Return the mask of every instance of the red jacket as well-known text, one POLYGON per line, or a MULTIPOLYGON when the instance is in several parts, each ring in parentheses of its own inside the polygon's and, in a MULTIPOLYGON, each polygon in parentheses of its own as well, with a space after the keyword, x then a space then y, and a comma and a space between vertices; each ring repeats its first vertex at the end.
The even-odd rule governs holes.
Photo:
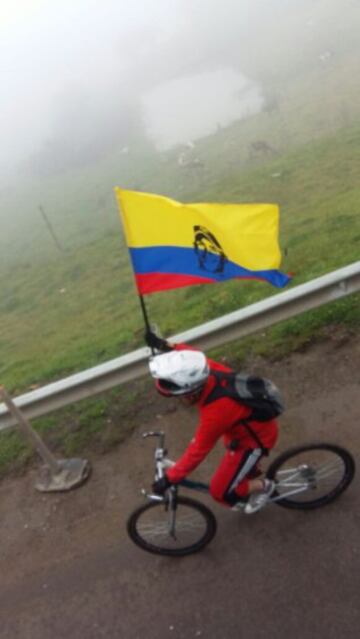
MULTIPOLYGON (((215 445, 219 438, 223 437, 224 445, 228 446, 231 440, 238 440, 246 448, 257 448, 258 444, 247 432, 242 424, 234 425, 238 420, 245 419, 250 415, 251 409, 228 397, 224 397, 204 405, 205 400, 214 387, 216 382, 211 371, 221 371, 230 372, 230 368, 208 358, 208 363, 210 367, 210 375, 198 401, 197 406, 199 413, 199 420, 195 435, 183 454, 177 461, 174 466, 167 470, 167 475, 172 484, 180 481, 195 469, 205 458, 215 445)), ((274 420, 266 422, 251 422, 252 429, 258 434, 263 445, 270 448, 273 444, 274 420)), ((183 345, 176 345, 176 349, 190 348, 183 345)))

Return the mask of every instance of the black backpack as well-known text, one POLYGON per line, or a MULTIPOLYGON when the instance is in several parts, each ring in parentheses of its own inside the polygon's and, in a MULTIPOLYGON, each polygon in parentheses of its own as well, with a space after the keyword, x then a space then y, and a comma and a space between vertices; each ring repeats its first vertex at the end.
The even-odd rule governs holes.
MULTIPOLYGON (((254 421, 266 422, 280 415, 284 410, 284 405, 279 391, 275 384, 268 379, 239 372, 230 372, 210 371, 216 380, 216 384, 205 400, 204 406, 223 397, 229 397, 250 408, 252 411, 248 418, 239 420, 232 425, 242 424, 261 449, 264 455, 268 455, 268 451, 257 434, 251 427, 249 422, 254 421)), ((229 447, 235 450, 238 446, 238 442, 234 440, 229 447)))
POLYGON ((211 371, 211 373, 216 379, 216 384, 205 400, 204 405, 208 404, 222 397, 229 397, 252 409, 252 412, 246 421, 267 421, 279 416, 284 410, 284 405, 279 390, 274 383, 265 378, 238 372, 231 372, 211 371))

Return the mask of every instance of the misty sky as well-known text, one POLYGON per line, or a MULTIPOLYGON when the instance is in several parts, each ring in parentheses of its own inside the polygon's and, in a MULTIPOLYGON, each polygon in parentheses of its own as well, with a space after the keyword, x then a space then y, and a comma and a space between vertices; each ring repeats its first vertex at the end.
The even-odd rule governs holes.
MULTIPOLYGON (((267 59, 276 48, 276 39, 289 43, 289 51, 297 46, 299 51, 315 40, 319 12, 344 7, 355 0, 303 0, 304 13, 291 24, 291 11, 299 6, 298 0, 132 0, 54 0, 0 0, 0 175, 54 138, 74 140, 91 134, 94 128, 110 127, 125 105, 141 105, 149 133, 163 146, 178 142, 180 138, 196 134, 196 122, 206 124, 198 105, 203 95, 214 111, 208 116, 215 121, 206 125, 211 128, 221 118, 216 111, 219 96, 246 88, 244 99, 244 110, 257 109, 261 103, 261 88, 252 74, 257 56, 267 59), (218 82, 213 81, 220 74, 229 80, 220 92, 218 82), (287 27, 282 27, 283 13, 287 11, 287 27), (189 83, 192 76, 194 80, 193 89, 189 83)), ((230 120, 233 116, 230 93, 227 99, 230 120)))
POLYGON ((171 12, 167 12, 166 30, 159 6, 172 3, 137 1, 131 7, 129 3, 117 0, 99 2, 95 0, 54 0, 50 2, 38 0, 1 0, 0 15, 0 106, 1 164, 23 157, 51 134, 61 118, 62 106, 69 93, 80 91, 102 108, 102 101, 112 100, 115 90, 145 52, 153 40, 162 39, 164 33, 171 33, 171 12))

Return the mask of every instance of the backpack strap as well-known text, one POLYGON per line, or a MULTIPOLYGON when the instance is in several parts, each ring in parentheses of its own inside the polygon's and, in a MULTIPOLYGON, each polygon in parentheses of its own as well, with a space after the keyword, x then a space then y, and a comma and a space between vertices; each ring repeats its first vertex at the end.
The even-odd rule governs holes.
MULTIPOLYGON (((204 405, 211 403, 216 400, 223 397, 229 396, 224 388, 221 383, 224 380, 230 379, 233 375, 233 373, 222 372, 218 371, 211 371, 211 374, 215 377, 216 383, 214 387, 205 400, 204 405)), ((248 419, 240 419, 235 422, 232 426, 240 424, 244 426, 248 433, 254 440, 262 451, 262 455, 269 456, 269 450, 264 446, 256 432, 251 427, 248 419)))
POLYGON ((211 370, 210 375, 215 379, 215 383, 213 389, 209 393, 204 402, 204 406, 217 400, 218 399, 229 396, 229 394, 226 390, 226 387, 223 386, 224 381, 231 379, 234 373, 229 373, 221 371, 217 371, 211 370))
POLYGON ((233 426, 240 424, 244 426, 248 433, 254 440, 262 451, 262 455, 267 456, 269 455, 269 449, 265 447, 264 446, 261 440, 257 434, 254 430, 250 425, 248 420, 246 419, 240 419, 233 424, 233 426))

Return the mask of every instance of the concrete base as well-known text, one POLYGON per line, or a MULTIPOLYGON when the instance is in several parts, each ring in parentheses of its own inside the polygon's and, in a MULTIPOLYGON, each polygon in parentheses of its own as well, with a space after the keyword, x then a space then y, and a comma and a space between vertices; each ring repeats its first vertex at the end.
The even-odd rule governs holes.
POLYGON ((79 486, 83 484, 89 477, 91 469, 90 463, 86 460, 78 458, 71 458, 73 459, 58 460, 59 471, 55 473, 47 466, 43 466, 40 472, 40 476, 35 484, 35 488, 42 492, 67 491, 79 486))

